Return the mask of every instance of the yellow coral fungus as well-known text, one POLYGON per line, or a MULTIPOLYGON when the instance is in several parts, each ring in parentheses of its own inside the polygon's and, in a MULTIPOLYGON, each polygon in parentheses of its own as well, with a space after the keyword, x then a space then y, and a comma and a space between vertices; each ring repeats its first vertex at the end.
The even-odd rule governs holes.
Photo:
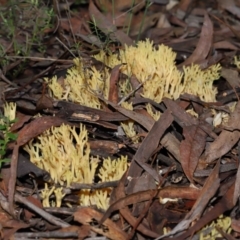
POLYGON ((8 118, 11 122, 12 121, 16 118, 16 103, 11 102, 9 103, 5 103, 4 106, 4 116, 8 118))
MULTIPOLYGON (((64 95, 63 97, 64 93, 64 90, 62 86, 57 82, 57 76, 55 76, 50 80, 48 85, 51 91, 50 92, 52 96, 52 97, 56 97, 58 99, 65 99, 64 95)), ((68 94, 67 92, 66 96, 66 98, 68 94)), ((47 81, 49 80, 47 79, 46 79, 47 81)), ((66 93, 66 90, 65 91, 66 93)))
POLYGON ((232 230, 231 225, 231 219, 232 218, 221 215, 215 220, 211 222, 211 224, 205 227, 197 233, 201 234, 200 235, 199 239, 204 240, 211 239, 215 239, 223 237, 216 228, 216 227, 220 228, 223 232, 230 234, 232 230))
MULTIPOLYGON (((54 182, 62 185, 65 184, 69 187, 72 182, 83 183, 94 183, 94 179, 96 175, 96 170, 99 165, 99 161, 98 157, 90 157, 90 146, 88 142, 88 133, 84 125, 80 125, 80 131, 78 134, 75 128, 64 124, 59 127, 54 127, 46 131, 35 139, 29 142, 24 148, 30 155, 30 160, 39 167, 49 172, 54 182)), ((99 178, 103 181, 119 180, 127 168, 127 159, 122 157, 121 159, 111 161, 110 159, 104 160, 102 166, 99 170, 99 178)), ((94 191, 86 190, 81 190, 79 193, 79 199, 80 205, 85 206, 95 204, 99 207, 108 207, 108 200, 111 189, 94 191), (102 203, 105 198, 106 203, 102 203)), ((50 206, 49 199, 50 195, 54 193, 56 198, 55 205, 57 206, 61 206, 62 199, 64 195, 61 188, 52 188, 50 191, 47 184, 44 190, 42 190, 43 206, 50 206)))
POLYGON ((55 206, 57 207, 61 207, 63 197, 67 194, 63 193, 63 188, 61 187, 56 189, 55 188, 54 193, 56 198, 56 202, 55 206))
POLYGON ((130 77, 134 74, 140 82, 143 83, 143 88, 142 97, 149 98, 160 103, 163 97, 168 97, 172 99, 177 99, 181 93, 188 93, 198 95, 202 100, 209 101, 215 101, 216 90, 212 85, 213 81, 219 78, 220 65, 215 65, 204 71, 200 69, 198 65, 193 65, 188 67, 184 67, 184 74, 178 70, 175 63, 176 53, 173 52, 172 49, 164 45, 160 45, 157 49, 153 47, 153 43, 148 40, 144 41, 140 41, 137 46, 125 46, 125 49, 120 50, 119 54, 111 54, 108 56, 104 56, 102 52, 94 57, 111 67, 121 63, 126 63, 126 65, 122 67, 122 71, 130 77))
POLYGON ((183 67, 184 75, 184 81, 185 85, 184 92, 192 94, 200 97, 200 99, 207 102, 214 101, 215 101, 215 97, 217 93, 217 89, 213 87, 213 80, 218 79, 220 76, 220 70, 221 68, 219 64, 210 67, 206 70, 201 70, 199 66, 200 65, 193 65, 189 67, 183 67))
POLYGON ((132 90, 132 86, 129 80, 125 80, 127 81, 123 81, 119 82, 119 88, 120 96, 122 97, 127 95, 131 93, 133 89, 132 90))
POLYGON ((119 180, 125 172, 127 169, 127 157, 121 156, 122 157, 117 159, 111 160, 110 158, 104 159, 103 164, 103 165, 100 169, 98 176, 100 177, 102 182, 108 181, 112 181, 119 180))
MULTIPOLYGON (((183 93, 189 93, 198 96, 205 101, 215 101, 216 90, 212 85, 214 80, 219 78, 220 65, 214 65, 206 70, 201 70, 198 65, 194 65, 183 68, 183 73, 177 69, 175 62, 176 54, 172 49, 164 45, 157 46, 159 48, 154 48, 153 43, 148 40, 138 42, 138 46, 125 46, 125 48, 120 50, 118 54, 109 54, 108 56, 102 51, 97 55, 93 56, 98 60, 103 62, 108 66, 112 68, 121 63, 127 63, 121 67, 121 71, 125 73, 130 78, 133 74, 143 85, 142 96, 153 100, 160 103, 163 97, 168 97, 172 99, 177 99, 183 93)), ((64 99, 94 108, 102 108, 97 95, 103 95, 106 99, 108 98, 110 74, 105 67, 99 72, 94 66, 90 69, 84 68, 82 59, 78 58, 74 60, 75 66, 68 70, 67 75, 62 85, 56 81, 56 76, 48 80, 49 88, 53 96, 57 99, 64 99)), ((125 93, 131 91, 130 85, 122 82, 119 84, 121 92, 125 93)))
POLYGON ((234 66, 235 64, 237 68, 240 69, 240 61, 239 57, 235 56, 234 57, 234 62, 233 60, 234 66))
POLYGON ((133 106, 132 103, 124 102, 122 102, 121 105, 123 107, 126 109, 131 110, 133 110, 133 106))
POLYGON ((49 184, 45 183, 45 188, 41 191, 42 203, 44 207, 51 207, 50 203, 50 199, 49 201, 51 195, 54 191, 55 190, 55 186, 54 186, 50 189, 49 190, 48 185, 49 184))
POLYGON ((101 106, 99 100, 97 96, 98 94, 102 95, 106 98, 108 98, 109 85, 109 81, 110 75, 106 69, 103 69, 100 73, 94 66, 90 69, 85 69, 82 62, 81 58, 74 59, 75 66, 69 69, 68 69, 66 77, 63 82, 63 85, 58 82, 56 76, 51 79, 45 79, 48 83, 51 95, 57 99, 63 99, 82 104, 83 105, 95 108, 100 108, 101 106))
MULTIPOLYGON (((204 227, 200 230, 193 236, 192 237, 193 239, 206 240, 223 239, 225 239, 223 235, 216 229, 219 228, 225 233, 230 234, 231 234, 232 230, 231 225, 231 218, 226 216, 220 215, 217 219, 212 221, 211 223, 204 227)), ((172 230, 168 227, 169 228, 165 227, 163 229, 163 233, 164 235, 169 233, 172 230)))
POLYGON ((194 111, 195 110, 191 108, 191 109, 186 110, 186 112, 190 114, 194 117, 198 119, 199 115, 194 111))
MULTIPOLYGON (((113 160, 109 158, 103 160, 103 165, 100 169, 98 175, 101 180, 100 182, 112 181, 119 180, 126 171, 127 169, 127 157, 121 156, 121 158, 115 159, 113 160)), ((112 190, 111 188, 104 188, 106 189, 97 190, 93 196, 94 202, 97 206, 99 208, 103 209, 107 209, 109 206, 109 200, 110 194, 112 190)))
POLYGON ((57 183, 63 184, 66 183, 68 187, 72 182, 92 183, 98 163, 98 158, 90 158, 90 147, 88 142, 87 129, 82 125, 80 125, 80 132, 81 133, 77 134, 75 128, 64 124, 59 127, 54 127, 46 131, 41 135, 37 137, 37 142, 31 142, 23 148, 30 154, 30 160, 39 167, 49 172, 53 180, 57 183), (76 141, 76 144, 72 143, 76 141))
MULTIPOLYGON (((134 128, 134 121, 130 119, 131 120, 127 120, 123 122, 121 122, 121 125, 127 137, 129 137, 134 143, 138 143, 139 137, 138 137, 136 132, 134 128)), ((121 106, 129 110, 133 110, 133 108, 132 103, 124 102, 123 103, 122 101, 121 106)))
POLYGON ((138 137, 136 132, 134 128, 134 121, 130 120, 128 120, 123 122, 122 121, 121 125, 127 137, 129 137, 134 143, 138 143, 139 137, 138 137))
POLYGON ((161 113, 159 111, 153 110, 152 106, 150 106, 152 105, 148 103, 147 105, 146 103, 146 109, 149 115, 156 121, 160 118, 161 113))
MULTIPOLYGON (((213 126, 216 127, 221 124, 224 125, 226 125, 227 124, 230 117, 230 114, 225 112, 226 111, 217 111, 214 109, 211 110, 211 111, 213 115, 213 126)), ((237 102, 234 102, 227 104, 230 110, 230 112, 234 112, 237 102)))

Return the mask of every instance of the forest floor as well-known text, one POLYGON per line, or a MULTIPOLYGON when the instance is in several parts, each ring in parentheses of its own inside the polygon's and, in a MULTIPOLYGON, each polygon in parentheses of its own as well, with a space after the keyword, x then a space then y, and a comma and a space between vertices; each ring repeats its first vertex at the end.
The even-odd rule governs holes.
POLYGON ((114 239, 118 240, 167 239, 235 239, 240 237, 240 170, 239 166, 240 156, 240 75, 240 1, 153 0, 117 1, 94 1, 68 0, 64 1, 0 0, 0 205, 0 239, 87 239, 91 240, 114 239))

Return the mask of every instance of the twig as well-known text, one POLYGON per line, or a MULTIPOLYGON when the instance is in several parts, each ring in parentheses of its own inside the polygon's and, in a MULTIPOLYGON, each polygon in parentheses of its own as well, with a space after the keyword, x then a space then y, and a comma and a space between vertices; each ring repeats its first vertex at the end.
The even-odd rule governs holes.
POLYGON ((21 194, 16 193, 15 196, 15 201, 16 201, 23 204, 41 216, 46 220, 51 223, 57 226, 59 226, 63 228, 71 226, 71 225, 65 222, 60 219, 53 216, 42 209, 38 207, 29 201, 25 198, 20 195, 21 194))
POLYGON ((50 58, 39 57, 23 56, 11 56, 7 58, 12 59, 28 59, 38 61, 50 61, 66 63, 73 64, 73 60, 62 59, 50 58))
POLYGON ((121 103, 125 101, 126 100, 137 91, 142 87, 144 83, 152 78, 152 76, 148 76, 148 78, 141 83, 133 90, 131 92, 121 99, 119 103, 117 104, 118 106, 122 104, 121 103))
POLYGON ((78 238, 78 233, 76 232, 70 232, 56 231, 52 231, 50 232, 34 232, 16 233, 14 235, 14 239, 19 239, 42 238, 62 238, 78 238))
POLYGON ((70 188, 74 190, 89 189, 100 189, 110 187, 117 187, 117 186, 119 182, 120 181, 109 181, 111 182, 106 182, 94 184, 86 184, 72 183, 70 187, 70 188))
POLYGON ((118 105, 122 105, 120 104, 125 101, 132 95, 137 91, 143 86, 143 83, 140 83, 136 88, 124 97, 119 101, 118 105))
MULTIPOLYGON (((2 193, 0 190, 0 205, 2 209, 6 211, 6 212, 10 214, 11 213, 10 209, 10 205, 7 199, 2 193)), ((15 216, 17 215, 16 210, 14 213, 14 217, 15 216)))
POLYGON ((75 59, 76 57, 72 51, 57 37, 55 37, 56 40, 61 44, 62 44, 63 48, 64 47, 75 59))
POLYGON ((0 78, 5 82, 14 87, 18 87, 18 85, 12 82, 5 77, 2 71, 2 69, 0 69, 0 78))

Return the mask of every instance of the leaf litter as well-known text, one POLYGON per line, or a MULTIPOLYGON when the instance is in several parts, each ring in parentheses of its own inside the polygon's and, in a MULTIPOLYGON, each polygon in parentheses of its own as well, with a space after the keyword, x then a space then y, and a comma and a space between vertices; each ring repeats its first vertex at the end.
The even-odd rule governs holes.
MULTIPOLYGON (((14 5, 14 1, 0 1, 1 10, 9 9, 9 16, 1 14, 0 60, 1 64, 0 86, 1 92, 0 108, 1 112, 0 125, 4 116, 14 121, 8 131, 17 135, 17 141, 7 141, 6 154, 0 158, 9 158, 10 162, 3 163, 0 186, 1 224, 0 239, 34 238, 71 239, 232 239, 240 237, 239 222, 239 147, 239 75, 240 63, 238 38, 240 3, 236 1, 114 1, 58 1, 38 3, 28 1, 14 5), (10 103, 18 108, 14 113, 10 103), (14 25, 10 19, 15 12, 14 25), (37 16, 36 21, 32 20, 32 13, 37 16), (48 15, 42 13, 43 8, 48 15)), ((4 144, 6 132, 0 131, 0 139, 4 144)))

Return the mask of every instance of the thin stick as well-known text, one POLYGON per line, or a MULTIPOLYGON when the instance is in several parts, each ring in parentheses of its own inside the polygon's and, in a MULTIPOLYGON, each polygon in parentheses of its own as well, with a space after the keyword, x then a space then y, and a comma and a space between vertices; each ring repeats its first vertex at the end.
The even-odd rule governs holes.
POLYGON ((25 198, 20 195, 21 194, 16 193, 15 196, 15 201, 16 201, 23 204, 41 216, 46 220, 51 223, 57 226, 59 226, 63 228, 71 226, 71 225, 52 215, 48 213, 42 209, 38 207, 29 201, 25 198))

